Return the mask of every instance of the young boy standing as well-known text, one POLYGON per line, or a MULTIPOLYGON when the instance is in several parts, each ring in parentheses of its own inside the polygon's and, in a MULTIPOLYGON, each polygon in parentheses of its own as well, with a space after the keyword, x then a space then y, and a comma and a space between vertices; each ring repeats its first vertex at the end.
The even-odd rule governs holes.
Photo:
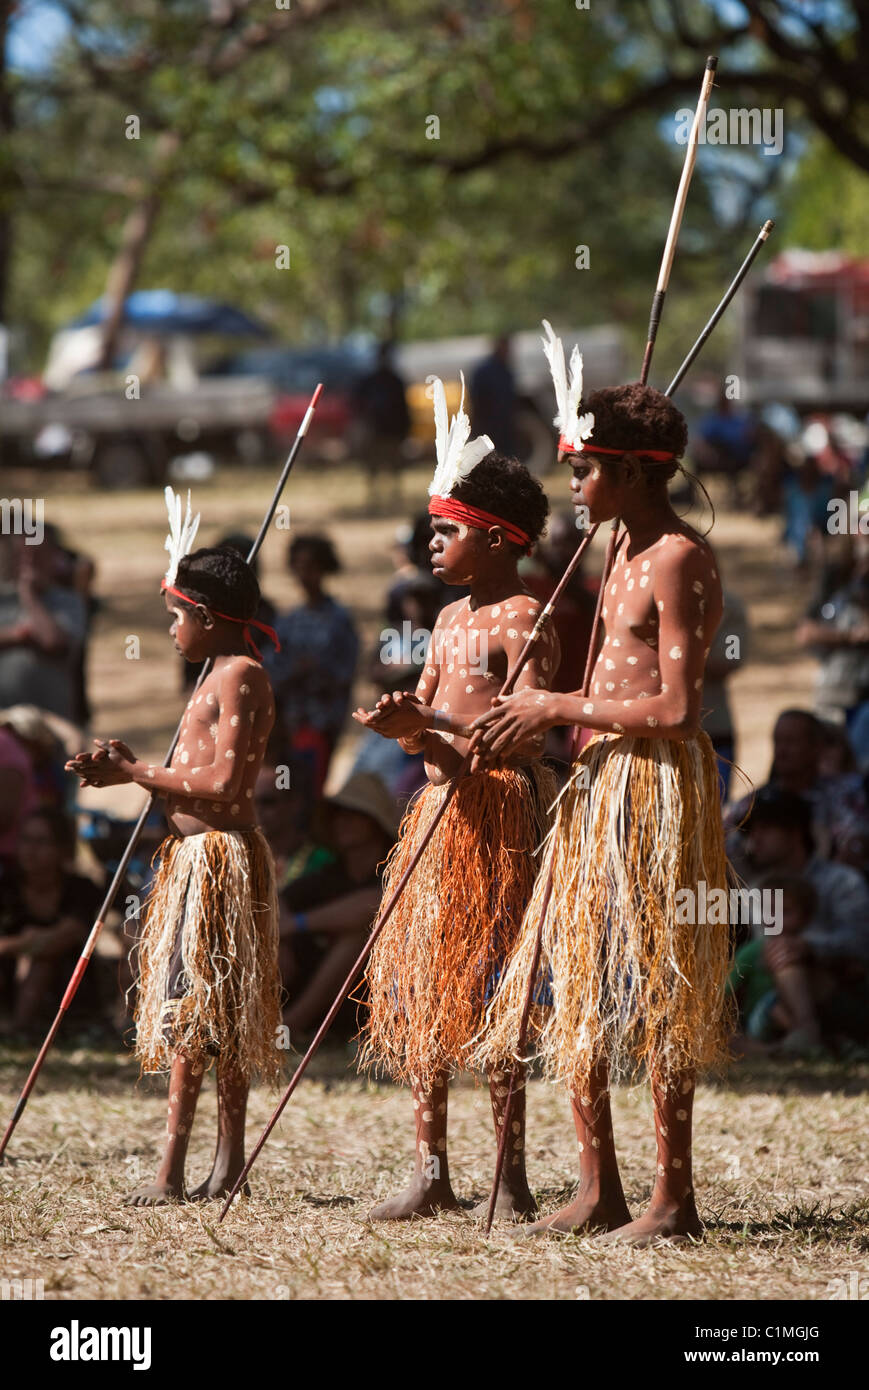
POLYGON ((81 753, 66 765, 88 785, 103 786, 132 781, 163 798, 170 834, 161 847, 159 868, 144 911, 144 924, 139 942, 135 1048, 144 1072, 170 1071, 167 1143, 155 1180, 131 1193, 127 1205, 152 1206, 183 1199, 185 1159, 204 1069, 217 1058, 218 1144, 210 1176, 188 1195, 194 1200, 224 1197, 243 1169, 246 1102, 252 1073, 276 1081, 279 1071, 280 988, 274 870, 271 853, 254 817, 253 792, 274 718, 273 694, 260 662, 245 652, 260 593, 250 566, 232 549, 202 549, 177 559, 163 585, 175 648, 190 662, 212 661, 212 670, 189 701, 169 768, 145 764, 120 740, 99 741, 96 754, 81 753))
POLYGON ((705 541, 675 515, 666 490, 688 441, 685 420, 665 395, 635 384, 594 392, 585 406, 593 418, 592 434, 567 445, 573 498, 592 523, 621 518, 626 529, 606 585, 602 611, 604 634, 587 695, 516 692, 477 720, 473 745, 482 759, 505 756, 554 724, 575 723, 597 732, 578 757, 560 805, 519 941, 491 1009, 480 1059, 515 1053, 549 866, 554 868, 553 892, 543 925, 541 969, 551 974, 553 1008, 533 1017, 547 1071, 568 1083, 580 1154, 581 1184, 574 1201, 529 1229, 565 1231, 604 1229, 612 1238, 637 1243, 699 1235, 702 1229, 695 1205, 691 1163, 691 1120, 696 1069, 724 1061, 728 1037, 726 992, 729 956, 728 925, 697 924, 679 890, 725 888, 727 872, 714 752, 700 725, 704 663, 722 612, 721 586, 714 555, 705 541), (634 1221, 626 1205, 613 1145, 609 1079, 643 1064, 652 1082, 657 1142, 656 1178, 649 1209, 634 1221))
MULTIPOLYGON (((539 762, 544 739, 535 735, 516 744, 507 759, 462 779, 373 950, 366 977, 371 998, 361 1065, 380 1066, 412 1087, 416 1129, 415 1172, 409 1188, 373 1209, 372 1220, 408 1219, 458 1207, 450 1182, 447 1153, 447 1086, 454 1069, 468 1067, 468 1049, 483 1022, 487 1002, 516 937, 535 876, 534 852, 543 837, 555 788, 553 775, 539 762)), ((430 545, 433 573, 446 584, 470 586, 470 595, 443 608, 433 629, 424 670, 414 695, 401 691, 381 697, 373 711, 358 710, 354 717, 387 737, 398 738, 408 752, 424 752, 428 783, 406 814, 383 881, 387 901, 426 832, 466 754, 471 722, 489 706, 536 622, 542 605, 525 592, 516 565, 543 531, 549 508, 541 486, 520 463, 492 453, 489 439, 467 443, 467 417, 460 411, 447 440, 445 422, 439 430, 439 468, 430 492, 433 535, 430 545), (454 468, 444 465, 451 447, 454 468)), ((499 1214, 522 1219, 534 1210, 524 1164, 524 1091, 518 1092, 499 1203, 499 1214)), ((558 637, 547 627, 519 676, 516 689, 535 693, 549 689, 559 663, 558 637)), ((499 1137, 509 1074, 499 1058, 488 1065, 495 1134, 499 1137)), ((436 382, 436 416, 446 421, 441 386, 436 382)))

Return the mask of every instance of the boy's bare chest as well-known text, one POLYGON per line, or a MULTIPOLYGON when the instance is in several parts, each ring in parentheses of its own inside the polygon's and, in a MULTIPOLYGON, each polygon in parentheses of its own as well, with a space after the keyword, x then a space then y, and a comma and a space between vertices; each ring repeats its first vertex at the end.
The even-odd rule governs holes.
POLYGON ((461 610, 441 629, 436 629, 433 641, 432 657, 438 678, 436 699, 439 706, 472 711, 478 706, 480 711, 485 710, 507 676, 508 662, 505 641, 528 640, 536 617, 526 603, 519 601, 495 605, 481 613, 466 609, 461 610))
POLYGON ((218 729, 220 710, 218 696, 215 690, 206 683, 188 702, 184 715, 179 736, 179 742, 173 760, 173 765, 197 764, 207 760, 213 752, 218 729))
POLYGON ((659 623, 659 609, 656 600, 654 564, 650 559, 638 559, 633 562, 617 564, 608 582, 602 612, 606 633, 613 639, 629 640, 634 639, 649 644, 651 639, 657 639, 659 623))

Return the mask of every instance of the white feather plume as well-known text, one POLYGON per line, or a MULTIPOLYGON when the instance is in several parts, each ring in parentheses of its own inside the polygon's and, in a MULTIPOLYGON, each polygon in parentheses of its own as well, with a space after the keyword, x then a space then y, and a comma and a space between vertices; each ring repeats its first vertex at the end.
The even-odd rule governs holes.
POLYGON ((200 522, 200 513, 192 518, 190 493, 188 489, 186 512, 183 524, 181 517, 181 497, 168 485, 164 490, 169 522, 169 531, 164 547, 169 553, 170 560, 165 576, 167 584, 173 584, 177 575, 178 564, 182 558, 191 552, 200 522))
POLYGON ((480 460, 494 449, 493 442, 486 434, 470 441, 470 419, 463 409, 465 385, 464 376, 460 373, 462 393, 458 412, 449 423, 444 384, 437 376, 427 377, 427 384, 432 384, 434 401, 435 439, 437 463, 434 476, 428 490, 431 496, 447 496, 462 478, 467 476, 480 460))
POLYGON ((563 345, 547 320, 542 320, 547 336, 542 342, 543 349, 549 364, 555 391, 557 412, 553 421, 560 434, 572 446, 579 448, 584 440, 590 437, 594 423, 594 414, 587 413, 580 417, 578 412, 583 390, 583 360, 576 343, 572 349, 568 373, 565 362, 563 345))

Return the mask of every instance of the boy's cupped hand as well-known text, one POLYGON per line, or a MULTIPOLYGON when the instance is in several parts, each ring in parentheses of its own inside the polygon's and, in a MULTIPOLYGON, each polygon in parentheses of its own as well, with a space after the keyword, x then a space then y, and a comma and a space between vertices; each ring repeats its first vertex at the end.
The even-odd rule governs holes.
POLYGON ((475 731, 471 739, 470 748, 479 764, 490 765, 496 757, 507 758, 513 755, 532 739, 552 727, 551 693, 529 688, 506 696, 498 695, 493 698, 491 709, 478 716, 470 726, 475 731))
POLYGON ((135 756, 126 744, 119 740, 106 740, 93 739, 98 751, 94 753, 82 751, 64 765, 66 770, 80 777, 80 786, 93 786, 100 787, 131 782, 133 778, 133 767, 136 761, 135 756))
POLYGON ((382 695, 371 712, 359 707, 353 714, 354 719, 388 738, 410 737, 430 728, 430 713, 415 694, 404 690, 382 695))

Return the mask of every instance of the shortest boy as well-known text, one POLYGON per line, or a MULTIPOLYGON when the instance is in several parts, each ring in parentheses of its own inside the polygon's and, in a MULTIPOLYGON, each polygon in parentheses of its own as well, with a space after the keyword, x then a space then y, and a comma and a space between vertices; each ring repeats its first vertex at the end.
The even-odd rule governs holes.
POLYGON ((170 1071, 167 1145, 155 1179, 130 1194, 128 1205, 152 1206, 183 1199, 185 1158, 204 1069, 217 1058, 218 1144, 210 1176, 188 1196, 195 1201, 223 1197, 231 1190, 244 1165, 244 1125, 250 1077, 254 1071, 274 1082, 279 1074, 280 989, 274 867, 269 847, 255 820, 252 795, 275 715, 271 687, 259 660, 246 655, 259 601, 259 586, 247 562, 230 549, 202 549, 181 558, 162 584, 175 648, 190 662, 213 661, 211 672, 189 701, 169 768, 142 763, 120 740, 98 741, 97 753, 80 753, 66 765, 85 785, 104 786, 132 781, 163 797, 170 834, 161 847, 159 868, 147 901, 137 953, 136 1053, 145 1072, 170 1071))

